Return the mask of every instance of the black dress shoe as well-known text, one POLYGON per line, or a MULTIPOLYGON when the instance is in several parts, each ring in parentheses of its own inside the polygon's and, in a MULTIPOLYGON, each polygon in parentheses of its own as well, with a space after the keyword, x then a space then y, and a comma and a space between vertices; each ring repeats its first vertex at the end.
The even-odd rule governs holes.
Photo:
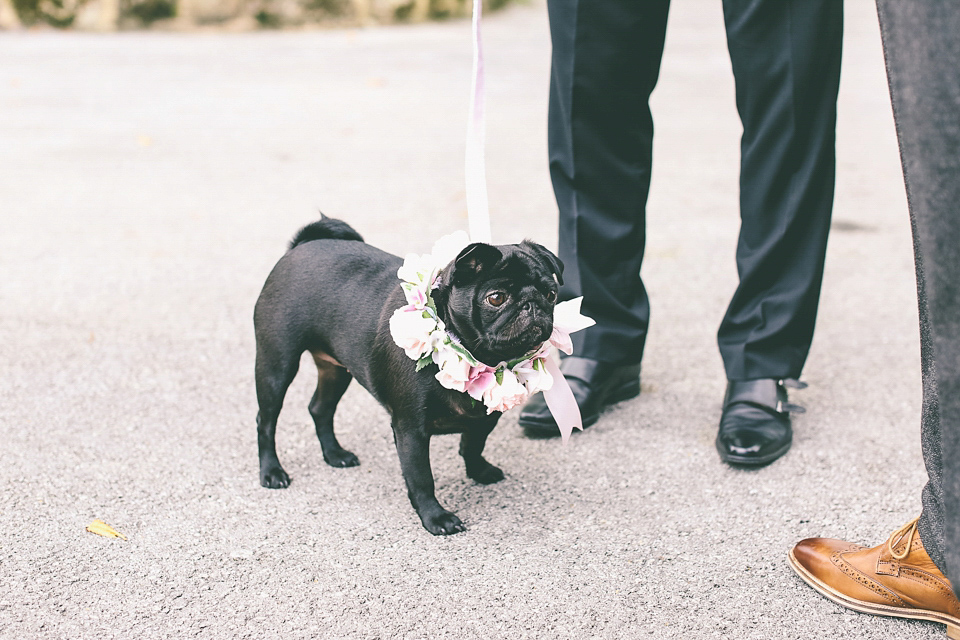
MULTIPOLYGON (((560 369, 568 383, 580 409, 583 427, 587 427, 596 423, 602 410, 611 404, 637 396, 640 392, 640 364, 616 366, 586 358, 570 356, 563 359, 560 364, 560 369)), ((559 429, 547 406, 542 394, 538 394, 526 403, 517 422, 529 433, 537 435, 559 435, 559 429)))
POLYGON ((787 402, 787 388, 805 388, 807 384, 794 380, 759 379, 746 381, 729 381, 716 442, 716 447, 723 461, 736 465, 759 466, 769 464, 786 453, 792 444, 791 412, 802 413, 805 409, 787 402))

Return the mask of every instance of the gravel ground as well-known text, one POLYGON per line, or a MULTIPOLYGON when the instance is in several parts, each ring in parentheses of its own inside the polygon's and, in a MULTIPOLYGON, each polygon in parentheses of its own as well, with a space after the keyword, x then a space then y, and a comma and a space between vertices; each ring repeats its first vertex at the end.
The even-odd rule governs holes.
MULTIPOLYGON (((804 375, 811 387, 792 396, 809 410, 795 421, 795 447, 783 460, 756 472, 733 470, 720 463, 712 445, 725 383, 714 335, 735 284, 739 126, 719 0, 675 0, 654 108, 657 130, 645 276, 654 311, 640 397, 620 405, 569 444, 525 438, 510 411, 490 439, 487 456, 508 474, 502 483, 483 488, 465 478, 453 437, 435 439, 433 458, 439 500, 465 520, 469 531, 444 539, 426 534, 407 501, 385 412, 355 384, 337 412, 339 440, 363 461, 358 469, 332 469, 323 463, 306 407, 315 381, 307 365, 289 392, 278 430, 278 454, 295 481, 285 492, 259 488, 256 459, 252 308, 264 279, 295 230, 322 211, 349 221, 374 244, 396 253, 428 250, 434 239, 466 224, 462 164, 471 53, 467 21, 359 30, 220 34, 126 33, 111 35, 42 32, 0 35, 0 435, 0 638, 940 638, 941 625, 872 617, 842 610, 806 587, 786 565, 786 552, 800 538, 821 534, 875 544, 917 513, 924 474, 919 446, 920 377, 917 321, 909 227, 875 14, 869 3, 848 3, 838 142, 837 199, 817 334, 804 375), (129 536, 126 542, 84 532, 99 517, 129 536)), ((545 125, 549 51, 545 6, 538 0, 489 17, 485 25, 489 93, 488 166, 494 235, 502 243, 530 237, 556 247, 555 214, 547 171, 545 125)))

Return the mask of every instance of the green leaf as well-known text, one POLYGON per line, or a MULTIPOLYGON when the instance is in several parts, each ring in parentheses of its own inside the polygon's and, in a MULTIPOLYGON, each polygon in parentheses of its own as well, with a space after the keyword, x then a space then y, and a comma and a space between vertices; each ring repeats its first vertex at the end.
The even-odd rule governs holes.
POLYGON ((504 371, 502 368, 498 368, 495 372, 495 378, 498 385, 501 385, 503 380, 504 375, 504 371))
POLYGON ((426 355, 418 360, 416 366, 416 371, 418 372, 433 362, 432 355, 426 355))
MULTIPOLYGON (((532 358, 536 351, 534 351, 527 354, 516 359, 512 360, 507 363, 507 367, 512 370, 514 367, 522 362, 532 359, 532 358)), ((534 360, 535 363, 540 361, 538 360, 534 360)))
POLYGON ((478 365, 478 361, 470 354, 468 350, 461 345, 455 342, 451 341, 448 345, 459 354, 469 363, 474 366, 478 365))

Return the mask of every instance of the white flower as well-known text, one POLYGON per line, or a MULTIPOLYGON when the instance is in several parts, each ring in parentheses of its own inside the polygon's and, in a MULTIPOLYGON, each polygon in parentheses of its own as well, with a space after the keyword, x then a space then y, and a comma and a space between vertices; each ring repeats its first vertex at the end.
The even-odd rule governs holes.
POLYGON ((435 319, 436 327, 431 333, 430 338, 431 345, 436 349, 442 348, 448 342, 448 336, 443 321, 438 318, 435 319))
POLYGON ((470 240, 468 235, 465 231, 460 230, 443 237, 437 240, 432 249, 432 256, 437 266, 441 269, 455 259, 464 248, 470 244, 470 240))
POLYGON ((423 287, 409 283, 405 282, 401 285, 408 303, 413 307, 417 309, 422 310, 427 307, 428 297, 423 288, 423 287))
POLYGON ((436 328, 437 322, 431 316, 424 317, 423 311, 408 306, 395 311, 390 320, 391 335, 398 346, 400 346, 411 359, 418 360, 433 350, 434 346, 431 335, 436 328))
POLYGON ((554 327, 549 342, 565 353, 572 354, 573 346, 569 334, 596 324, 594 320, 579 313, 582 302, 582 296, 574 299, 556 304, 554 311, 554 327))
POLYGON ((453 389, 460 392, 464 392, 470 379, 471 365, 464 360, 458 358, 456 361, 448 360, 441 368, 435 376, 442 386, 449 389, 453 389))
POLYGON ((531 395, 540 391, 545 391, 551 388, 553 384, 553 378, 544 366, 543 362, 540 359, 534 358, 520 363, 513 368, 513 372, 531 395))
POLYGON ((442 369, 446 366, 452 366, 457 364, 461 359, 461 357, 446 340, 443 340, 436 344, 435 350, 432 356, 433 361, 442 369))
POLYGON ((569 355, 573 353, 573 347, 572 340, 567 332, 563 330, 555 324, 551 335, 548 342, 559 350, 569 355))
POLYGON ((430 287, 438 269, 436 261, 430 254, 423 255, 419 255, 411 253, 406 256, 403 265, 398 269, 397 274, 402 281, 414 284, 420 286, 430 287))
POLYGON ((497 411, 505 411, 524 402, 529 395, 526 388, 512 371, 504 369, 500 384, 494 384, 483 395, 484 402, 487 407, 488 414, 497 411))

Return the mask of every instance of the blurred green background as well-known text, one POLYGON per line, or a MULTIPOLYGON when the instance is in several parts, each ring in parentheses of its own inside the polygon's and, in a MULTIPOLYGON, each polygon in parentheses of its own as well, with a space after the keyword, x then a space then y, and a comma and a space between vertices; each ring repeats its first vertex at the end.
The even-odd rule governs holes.
MULTIPOLYGON (((240 30, 318 26, 348 26, 410 22, 457 17, 471 14, 472 0, 0 0, 0 29, 46 26, 95 31, 127 30, 148 28, 176 30, 207 27, 240 30)), ((513 0, 484 0, 485 9, 496 10, 513 0)))

